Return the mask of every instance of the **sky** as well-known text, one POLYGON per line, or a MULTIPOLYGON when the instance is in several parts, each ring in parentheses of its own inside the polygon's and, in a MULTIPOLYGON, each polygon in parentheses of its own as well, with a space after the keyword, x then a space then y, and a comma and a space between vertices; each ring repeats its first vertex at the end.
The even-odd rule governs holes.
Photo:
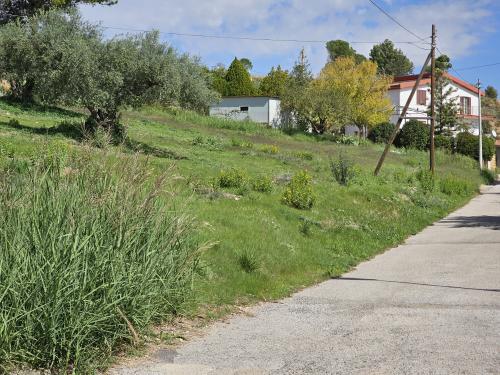
MULTIPOLYGON (((429 46, 399 26, 366 0, 213 0, 209 1, 191 0, 118 0, 118 4, 113 6, 81 6, 82 15, 88 20, 101 23, 109 37, 115 34, 133 33, 137 30, 161 30, 162 39, 176 48, 180 52, 200 56, 204 64, 211 66, 221 63, 228 66, 234 57, 250 59, 254 65, 252 75, 265 75, 274 66, 280 65, 289 70, 298 58, 300 50, 304 48, 314 73, 318 73, 327 61, 327 53, 323 41, 337 39, 349 41, 358 52, 367 56, 373 45, 390 38, 411 59, 418 71, 424 62, 429 46), (237 40, 180 36, 167 33, 197 34, 253 38, 299 40, 300 42, 237 40), (111 28, 122 28, 130 31, 119 30, 111 28)), ((470 67, 500 62, 500 0, 374 0, 385 10, 411 31, 424 39, 430 38, 432 23, 437 27, 437 44, 440 51, 451 57, 455 71, 450 72, 470 82, 476 82, 478 78, 483 82, 483 87, 490 85, 500 89, 500 65, 482 68, 462 70, 470 67)))

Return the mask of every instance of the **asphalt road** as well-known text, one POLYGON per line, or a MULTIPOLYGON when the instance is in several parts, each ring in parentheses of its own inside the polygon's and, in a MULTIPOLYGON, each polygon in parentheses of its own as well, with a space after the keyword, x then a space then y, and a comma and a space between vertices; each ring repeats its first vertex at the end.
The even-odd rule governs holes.
POLYGON ((500 185, 491 189, 448 217, 407 240, 404 244, 360 265, 354 271, 296 294, 278 303, 268 303, 252 308, 253 316, 236 316, 227 323, 219 323, 210 328, 205 336, 190 342, 175 351, 161 350, 140 363, 115 369, 113 374, 166 374, 170 375, 225 374, 493 374, 500 375, 500 185))

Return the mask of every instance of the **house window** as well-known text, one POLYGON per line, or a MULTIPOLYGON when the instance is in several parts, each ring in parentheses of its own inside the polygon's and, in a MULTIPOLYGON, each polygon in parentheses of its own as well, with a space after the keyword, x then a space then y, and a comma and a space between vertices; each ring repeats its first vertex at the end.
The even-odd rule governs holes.
POLYGON ((417 93, 417 105, 426 105, 427 103, 427 94, 426 90, 418 90, 417 93))
POLYGON ((244 107, 240 107, 240 111, 243 112, 247 112, 249 111, 249 107, 247 106, 242 106, 244 107))
POLYGON ((471 98, 469 97, 460 97, 460 113, 464 115, 470 115, 471 113, 471 98))

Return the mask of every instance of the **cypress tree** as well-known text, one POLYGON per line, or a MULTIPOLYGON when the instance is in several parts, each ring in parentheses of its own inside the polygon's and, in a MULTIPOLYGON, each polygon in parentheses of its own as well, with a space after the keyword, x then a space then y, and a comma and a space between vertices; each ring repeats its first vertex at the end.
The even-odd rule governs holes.
POLYGON ((226 74, 225 79, 227 83, 225 89, 225 96, 250 96, 255 94, 254 86, 253 86, 249 72, 245 68, 243 64, 236 58, 235 58, 228 69, 226 74))

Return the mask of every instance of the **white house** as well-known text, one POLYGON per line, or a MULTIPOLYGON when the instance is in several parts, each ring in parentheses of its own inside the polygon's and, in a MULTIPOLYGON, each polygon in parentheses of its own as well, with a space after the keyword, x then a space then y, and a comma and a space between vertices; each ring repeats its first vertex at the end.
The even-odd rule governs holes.
MULTIPOLYGON (((471 133, 478 134, 479 114, 479 107, 478 88, 462 80, 447 73, 443 73, 449 82, 448 87, 452 87, 453 91, 450 97, 457 105, 459 109, 459 113, 463 123, 471 126, 471 133)), ((389 96, 395 109, 394 113, 391 117, 391 122, 396 123, 403 108, 419 75, 409 75, 405 76, 395 77, 393 82, 389 88, 389 96)), ((424 122, 428 122, 428 109, 430 104, 431 96, 430 88, 431 84, 431 78, 430 73, 426 73, 423 77, 415 94, 410 104, 406 117, 418 119, 424 122)), ((485 92, 480 92, 483 97, 485 92)))
POLYGON ((209 109, 210 116, 221 117, 236 120, 248 120, 268 125, 276 128, 280 122, 280 99, 276 97, 250 96, 233 96, 231 97, 223 97, 219 103, 211 105, 209 109))

